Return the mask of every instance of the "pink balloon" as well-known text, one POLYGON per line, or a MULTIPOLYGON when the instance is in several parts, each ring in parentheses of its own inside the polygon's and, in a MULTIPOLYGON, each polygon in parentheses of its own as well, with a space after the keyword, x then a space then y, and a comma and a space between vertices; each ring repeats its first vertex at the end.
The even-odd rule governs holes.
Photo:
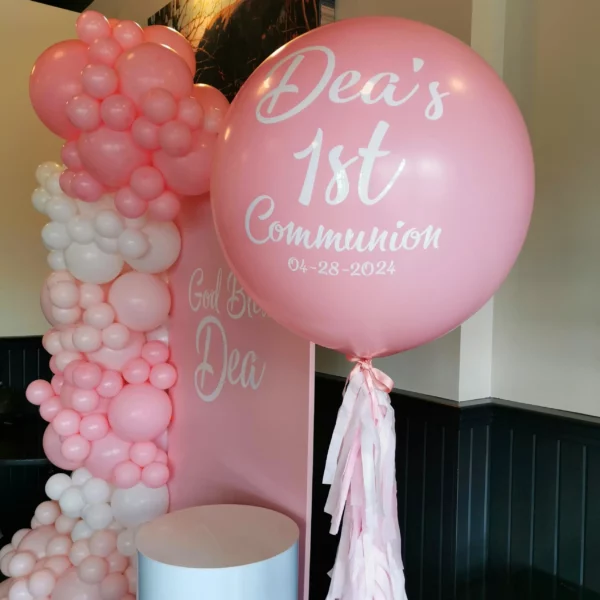
POLYGON ((72 408, 81 413, 88 413, 97 410, 99 403, 99 396, 95 389, 74 389, 70 396, 70 404, 72 408))
POLYGON ((78 141, 78 148, 82 162, 85 167, 95 179, 108 186, 116 188, 126 185, 135 169, 149 163, 149 155, 136 145, 130 133, 126 131, 114 131, 104 126, 102 126, 94 132, 82 134, 78 141))
POLYGON ((94 477, 98 477, 111 482, 114 468, 119 464, 128 460, 131 443, 125 441, 113 432, 109 432, 105 437, 97 441, 92 442, 92 446, 90 454, 85 461, 85 466, 94 477))
POLYGON ((124 187, 118 191, 115 197, 115 207, 121 214, 127 218, 133 219, 141 217, 147 211, 147 202, 142 199, 128 187, 124 187))
POLYGON ((185 156, 190 150, 192 146, 192 132, 188 125, 180 121, 173 121, 163 124, 159 131, 159 141, 162 149, 170 156, 176 157, 185 156))
POLYGON ((170 353, 168 345, 157 340, 146 342, 142 350, 142 357, 152 366, 165 362, 169 359, 170 353))
POLYGON ((86 44, 78 40, 67 40, 54 45, 47 49, 37 60, 31 74, 29 85, 30 100, 36 113, 45 126, 58 136, 67 139, 73 139, 78 136, 79 132, 68 120, 66 112, 66 103, 82 92, 81 73, 88 62, 88 49, 86 44))
POLYGON ((103 64, 109 66, 113 66, 123 50, 119 44, 113 37, 98 39, 89 46, 89 59, 91 64, 103 64))
POLYGON ((77 145, 75 141, 70 141, 63 145, 61 152, 61 158, 64 164, 70 169, 77 171, 83 168, 79 154, 77 149, 77 145))
POLYGON ((127 578, 122 573, 111 573, 101 582, 101 593, 103 600, 123 600, 128 594, 128 590, 129 584, 127 578))
POLYGON ((102 370, 98 365, 91 363, 82 361, 81 363, 78 363, 74 369, 72 376, 74 385, 82 389, 91 390, 97 387, 100 383, 102 379, 102 370))
POLYGON ((82 171, 75 174, 70 185, 71 193, 76 197, 86 202, 94 202, 98 201, 105 191, 103 186, 93 177, 88 172, 82 171))
POLYGON ((229 109, 229 102, 225 96, 217 89, 211 86, 204 84, 195 84, 193 91, 193 96, 202 108, 204 116, 204 129, 209 132, 214 133, 220 133, 226 115, 229 109))
POLYGON ((106 530, 102 530, 94 533, 90 539, 89 544, 91 553, 96 556, 107 558, 117 547, 117 533, 114 531, 106 530))
POLYGON ((95 11, 84 11, 78 18, 76 24, 76 29, 78 37, 85 43, 90 44, 99 39, 111 37, 112 29, 108 19, 101 14, 95 11))
POLYGON ((114 38, 115 38, 123 49, 130 49, 140 44, 144 41, 143 30, 139 24, 130 20, 124 20, 116 24, 113 31, 114 38))
POLYGON ((51 570, 58 578, 71 567, 71 563, 68 557, 62 556, 55 556, 53 557, 49 557, 45 562, 45 568, 51 570))
POLYGON ((120 77, 121 85, 121 92, 128 96, 139 106, 147 92, 156 88, 163 88, 179 99, 190 96, 193 87, 192 78, 184 60, 169 48, 152 43, 143 43, 130 50, 125 51, 118 59, 115 66, 120 77))
POLYGON ((91 448, 90 441, 78 434, 66 438, 62 444, 61 451, 64 457, 68 460, 74 462, 80 462, 85 460, 89 455, 91 448))
POLYGON ((36 598, 49 597, 55 587, 56 577, 52 571, 48 569, 43 569, 32 574, 29 580, 28 585, 29 592, 36 598))
POLYGON ((450 36, 426 25, 397 18, 376 17, 344 20, 296 38, 262 64, 246 82, 226 117, 212 171, 211 196, 217 230, 228 260, 240 283, 270 316, 295 333, 337 351, 364 358, 384 356, 416 347, 451 331, 487 302, 510 271, 526 236, 533 205, 534 173, 530 140, 517 106, 501 79, 472 49, 450 36))
POLYGON ((137 385, 133 384, 125 386, 111 404, 109 408, 109 422, 116 434, 129 441, 136 442, 144 442, 153 440, 165 430, 169 424, 172 413, 171 402, 166 392, 157 389, 147 383, 137 385))
POLYGON ((133 331, 151 331, 166 321, 171 307, 171 298, 169 288, 163 280, 154 275, 136 272, 128 272, 117 278, 112 285, 109 292, 109 300, 114 308, 119 321, 133 331))
POLYGON ((217 139, 214 134, 203 131, 195 131, 192 136, 192 148, 187 155, 180 157, 174 157, 161 150, 154 153, 153 163, 162 173, 170 189, 176 193, 188 196, 196 196, 204 194, 208 191, 210 184, 210 176, 213 157, 217 139))
POLYGON ((83 582, 91 584, 99 584, 108 575, 108 563, 103 558, 95 556, 89 556, 82 561, 78 568, 78 573, 79 577, 83 582))
POLYGON ((67 103, 66 108, 67 114, 70 121, 76 128, 82 131, 87 132, 95 130, 101 124, 100 115, 100 106, 97 100, 86 94, 81 94, 74 97, 67 103))
POLYGON ((58 395, 60 394, 62 387, 64 383, 64 377, 63 377, 59 375, 55 375, 52 377, 51 384, 52 388, 55 394, 58 395))
POLYGON ((55 396, 47 400, 43 401, 40 407, 40 415, 45 421, 50 422, 54 419, 57 414, 62 410, 63 406, 59 398, 55 396))
POLYGON ((115 467, 113 480, 115 485, 119 488, 124 489, 129 489, 140 483, 141 477, 142 469, 131 461, 126 462, 122 463, 115 467))
POLYGON ((75 197, 75 193, 72 188, 72 184, 76 173, 70 170, 65 170, 60 176, 59 180, 62 191, 68 196, 72 198, 75 197))
POLYGON ((186 38, 182 34, 171 28, 160 25, 155 25, 144 28, 143 32, 145 41, 167 46, 174 50, 186 63, 192 75, 196 74, 196 56, 193 48, 186 38))
POLYGON ((129 329, 120 323, 113 323, 102 331, 102 342, 108 347, 115 350, 123 349, 128 343, 130 334, 129 329))
POLYGON ((177 195, 170 191, 166 191, 148 205, 148 213, 151 218, 158 221, 171 221, 175 219, 181 210, 181 203, 177 195))
POLYGON ((135 120, 132 126, 132 134, 136 143, 143 148, 149 150, 155 150, 160 147, 159 138, 159 127, 153 123, 146 117, 142 116, 135 120))
POLYGON ((177 114, 178 108, 177 102, 171 93, 165 89, 159 88, 155 88, 149 90, 143 97, 141 106, 144 116, 148 118, 153 124, 160 125, 174 119, 177 114))
POLYGON ((74 543, 71 549, 69 554, 69 558, 73 565, 78 567, 91 553, 89 545, 89 541, 86 539, 80 539, 74 543))
POLYGON ((146 382, 150 375, 150 365, 142 358, 136 358, 129 362, 123 369, 123 376, 126 382, 132 384, 140 384, 146 382))
POLYGON ((100 110, 102 119, 109 128, 118 131, 127 131, 132 125, 136 116, 136 110, 132 101, 124 95, 114 94, 104 99, 100 110))
POLYGON ((97 414, 93 414, 84 417, 81 421, 80 430, 81 435, 86 439, 90 441, 96 441, 105 437, 108 433, 110 428, 109 429, 108 421, 105 415, 97 414))
POLYGON ((124 573, 128 565, 128 559, 117 550, 115 550, 107 557, 107 561, 109 565, 109 573, 124 573))
POLYGON ((90 64, 83 69, 82 76, 82 83, 84 91, 92 97, 99 99, 104 99, 113 94, 117 91, 119 84, 117 73, 113 69, 106 65, 94 65, 90 64))
POLYGON ((51 597, 51 600, 71 600, 75 598, 78 600, 102 600, 99 585, 86 583, 80 579, 76 568, 72 568, 63 574, 58 580, 51 597))
POLYGON ((135 444, 131 447, 130 454, 131 460, 137 465, 143 468, 154 462, 156 458, 158 449, 156 445, 152 442, 140 442, 135 444))
POLYGON ((155 489, 166 485, 169 480, 170 474, 169 469, 166 465, 156 462, 145 467, 142 472, 142 481, 147 487, 155 489))
POLYGON ((26 533, 18 545, 18 549, 21 551, 31 552, 39 558, 44 558, 46 555, 46 551, 48 544, 57 534, 55 527, 52 525, 45 525, 26 533))
POLYGON ((82 466, 83 461, 78 459, 74 460, 70 460, 65 457, 62 452, 62 442, 59 435, 54 430, 50 424, 46 429, 43 438, 43 446, 46 456, 50 462, 59 468, 68 471, 72 471, 82 466))
POLYGON ((144 166, 135 170, 132 175, 130 183, 131 188, 134 193, 143 200, 153 200, 162 194, 164 190, 165 184, 163 177, 159 170, 151 166, 144 166))
POLYGON ((111 398, 117 395, 121 390, 123 386, 123 380, 119 372, 112 370, 108 370, 103 373, 101 381, 96 391, 104 398, 111 398))
POLYGON ((204 115, 202 106, 195 97, 191 97, 182 99, 179 104, 178 120, 186 124, 193 129, 198 129, 203 125, 204 115))
POLYGON ((140 356, 144 342, 144 337, 142 333, 136 332, 132 332, 128 344, 121 350, 113 350, 104 346, 96 352, 87 354, 88 359, 106 369, 115 371, 119 371, 131 360, 140 356))
POLYGON ((26 391, 26 397, 29 402, 35 405, 41 405, 44 401, 48 400, 54 396, 54 391, 51 384, 49 382, 40 379, 29 384, 26 391))
POLYGON ((167 390, 174 386, 177 380, 177 372, 174 366, 167 363, 159 364, 152 367, 149 378, 150 383, 155 387, 162 390, 167 390))
POLYGON ((61 436, 70 436, 79 432, 79 427, 81 418, 76 411, 69 409, 64 409, 58 413, 52 422, 52 425, 57 434, 61 436))

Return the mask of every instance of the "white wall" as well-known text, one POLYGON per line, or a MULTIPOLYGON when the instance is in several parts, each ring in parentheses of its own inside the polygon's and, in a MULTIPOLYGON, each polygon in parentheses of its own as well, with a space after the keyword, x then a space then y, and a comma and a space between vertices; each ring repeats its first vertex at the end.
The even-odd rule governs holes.
POLYGON ((2 139, 0 146, 0 180, 2 187, 0 226, 0 337, 42 334, 49 328, 39 309, 39 294, 43 280, 48 271, 46 264, 46 252, 41 242, 40 231, 45 221, 32 207, 30 199, 36 184, 34 177, 36 167, 40 162, 59 159, 60 141, 39 122, 30 105, 28 94, 28 78, 35 59, 50 45, 68 37, 73 37, 76 14, 25 0, 1 0, 2 16, 0 20, 0 54, 3 58, 2 65, 3 82, 1 95, 0 128, 2 139))

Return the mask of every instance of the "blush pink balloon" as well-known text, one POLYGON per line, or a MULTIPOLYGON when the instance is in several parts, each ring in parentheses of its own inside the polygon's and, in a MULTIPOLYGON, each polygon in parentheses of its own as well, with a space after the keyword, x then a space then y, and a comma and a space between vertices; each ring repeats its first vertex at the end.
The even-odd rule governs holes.
POLYGON ((83 164, 93 177, 105 185, 116 188, 126 185, 135 169, 149 163, 149 155, 135 144, 130 132, 126 131, 114 131, 105 126, 102 126, 94 132, 82 134, 78 141, 78 149, 83 164))
POLYGON ((187 155, 180 157, 171 156, 161 149, 153 154, 153 163, 162 173, 170 189, 179 194, 189 196, 198 196, 206 193, 210 186, 210 176, 214 152, 217 138, 214 134, 203 131, 194 131, 192 137, 192 146, 190 151, 187 155))
POLYGON ((167 284, 157 276, 149 274, 136 272, 128 272, 117 278, 112 285, 109 292, 109 301, 115 310, 118 320, 132 331, 144 332, 153 330, 166 321, 171 307, 171 295, 167 284))
POLYGON ((130 361, 141 356, 142 348, 145 341, 143 334, 138 332, 132 331, 127 345, 122 350, 113 350, 104 346, 98 351, 86 355, 90 361, 95 363, 106 369, 114 371, 121 371, 124 366, 130 361))
POLYGON ((90 441, 78 434, 76 435, 72 435, 66 438, 62 444, 61 451, 64 457, 68 460, 74 462, 79 462, 83 461, 88 457, 91 450, 91 446, 90 441))
POLYGON ((136 119, 132 126, 132 134, 135 142, 143 148, 149 150, 157 150, 160 146, 158 135, 159 133, 159 127, 153 123, 147 118, 147 117, 143 116, 136 119))
POLYGON ((60 174, 59 180, 62 191, 68 196, 72 198, 76 195, 72 188, 72 184, 76 173, 71 170, 67 170, 60 174))
POLYGON ((66 108, 67 114, 70 121, 76 128, 82 131, 87 132, 95 130, 101 124, 100 113, 100 105, 98 101, 87 94, 81 94, 74 97, 67 103, 66 108))
POLYGON ((168 483, 170 475, 169 468, 164 464, 158 462, 154 462, 143 469, 142 474, 142 481, 147 487, 155 489, 163 486, 168 483))
POLYGON ((152 442, 140 442, 135 444, 131 447, 130 454, 131 460, 137 465, 143 468, 154 462, 156 458, 158 449, 156 445, 152 442))
POLYGON ((123 50, 119 44, 113 37, 98 39, 91 44, 89 48, 89 59, 91 64, 103 64, 109 66, 113 66, 123 50))
POLYGON ((58 413, 52 422, 52 425, 57 434, 61 436, 68 436, 73 435, 79 432, 79 427, 81 418, 76 411, 69 409, 64 409, 58 413))
POLYGON ((178 116, 178 120, 188 125, 192 129, 200 128, 203 124, 204 116, 203 109, 199 102, 193 97, 182 99, 179 104, 178 116))
POLYGON ((113 35, 122 48, 127 50, 138 45, 144 41, 143 30, 139 24, 130 20, 124 20, 116 24, 113 30, 113 35))
POLYGON ((105 191, 103 186, 92 176, 88 172, 82 171, 75 174, 71 182, 71 191, 74 196, 86 202, 94 202, 98 201, 105 191))
POLYGON ((18 545, 19 551, 24 551, 31 552, 40 558, 44 558, 46 555, 46 550, 49 542, 57 535, 57 531, 53 525, 48 525, 44 526, 41 526, 32 531, 27 532, 18 545))
POLYGON ((76 568, 72 568, 63 574, 58 580, 51 596, 49 600, 68 600, 76 598, 79 600, 102 600, 99 585, 86 583, 80 579, 76 568))
POLYGON ((59 436, 54 430, 50 424, 46 429, 43 438, 43 446, 46 456, 50 462, 59 468, 67 471, 71 471, 75 470, 83 465, 83 460, 69 460, 63 456, 62 449, 62 441, 59 436))
POLYGON ((173 121, 163 124, 159 131, 159 142, 162 149, 169 155, 175 157, 185 156, 190 150, 192 146, 192 131, 188 125, 180 121, 173 121))
POLYGON ((117 91, 119 84, 117 73, 110 67, 106 65, 96 65, 90 64, 83 69, 82 76, 82 83, 84 91, 92 97, 98 99, 104 99, 113 94, 117 91))
POLYGON ((170 353, 168 345, 158 340, 154 340, 146 343, 143 348, 142 353, 142 357, 152 366, 165 362, 169 359, 170 353))
POLYGON ((125 489, 130 489, 139 483, 141 479, 142 469, 137 465, 130 461, 122 463, 115 467, 113 479, 114 483, 118 488, 125 489))
POLYGON ((172 192, 167 190, 157 198, 150 202, 148 209, 148 213, 151 218, 158 221, 171 221, 175 219, 181 210, 181 203, 177 195, 172 192))
POLYGON ((90 390, 96 388, 101 382, 103 373, 101 369, 98 365, 91 363, 82 361, 76 365, 72 373, 73 383, 76 386, 83 389, 90 390))
POLYGON ((129 441, 136 442, 144 442, 153 440, 165 430, 169 424, 172 413, 171 402, 166 392, 157 389, 147 383, 137 385, 133 384, 126 386, 111 403, 108 414, 110 424, 116 434, 129 441))
POLYGON ((112 33, 112 29, 108 19, 98 12, 94 11, 84 11, 78 18, 76 24, 76 29, 78 37, 87 44, 91 44, 96 40, 110 37, 112 33))
POLYGON ((107 481, 111 481, 115 467, 121 463, 129 460, 129 455, 131 443, 122 439, 113 432, 109 432, 104 438, 92 442, 90 454, 85 461, 85 466, 94 477, 98 477, 107 481))
POLYGON ((155 88, 150 90, 143 96, 141 108, 143 113, 153 124, 160 125, 174 119, 177 114, 178 108, 177 102, 171 93, 165 89, 161 88, 155 88))
POLYGON ((64 383, 64 377, 59 375, 56 375, 52 377, 51 384, 53 390, 56 395, 60 395, 61 390, 64 383))
POLYGON ((424 24, 388 17, 343 20, 296 38, 264 62, 247 80, 227 114, 217 148, 211 180, 211 201, 222 247, 239 282, 271 317, 297 334, 339 352, 368 359, 408 350, 452 331, 488 301, 510 271, 524 242, 533 208, 534 174, 531 143, 518 107, 502 80, 472 49, 451 36, 424 24))
POLYGON ((229 101, 218 89, 206 84, 195 84, 193 91, 193 97, 198 103, 202 109, 204 117, 204 128, 207 132, 216 133, 220 133, 226 115, 229 109, 229 101))
POLYGON ((108 421, 105 415, 97 414, 94 414, 83 417, 81 421, 80 430, 81 435, 86 439, 90 441, 96 441, 105 437, 108 433, 110 428, 109 427, 108 421))
POLYGON ((103 100, 100 111, 102 119, 109 128, 118 131, 125 131, 129 129, 135 120, 136 114, 136 110, 132 101, 124 95, 118 94, 113 94, 103 100))
POLYGON ((82 169, 83 167, 77 148, 77 145, 75 141, 70 141, 63 145, 61 152, 61 158, 64 164, 70 169, 77 171, 82 169))
POLYGON ((155 387, 162 390, 167 390, 174 386, 177 380, 177 371, 173 365, 166 363, 162 363, 152 367, 149 378, 150 383, 155 387))
POLYGON ((86 44, 78 40, 67 40, 56 44, 44 51, 37 60, 30 76, 29 89, 30 99, 36 113, 45 126, 58 136, 67 139, 74 139, 79 135, 79 131, 69 121, 66 112, 66 105, 68 101, 82 92, 81 73, 88 62, 88 49, 86 44))
POLYGON ((55 416, 64 408, 60 400, 57 396, 56 396, 44 401, 40 406, 40 415, 44 420, 51 423, 55 416))
POLYGON ((97 410, 99 403, 99 396, 95 389, 74 389, 70 397, 70 404, 72 408, 81 413, 88 413, 97 410))
POLYGON ((40 379, 29 384, 26 390, 26 397, 29 402, 37 406, 41 405, 44 401, 48 400, 54 396, 54 391, 51 384, 49 382, 40 379))
POLYGON ((146 382, 150 375, 150 365, 142 358, 136 358, 129 362, 123 369, 123 376, 126 382, 132 384, 138 384, 146 382))
POLYGON ((195 76, 196 70, 196 56, 193 48, 186 38, 182 34, 171 28, 160 25, 155 25, 144 28, 143 32, 145 41, 168 46, 178 54, 185 62, 189 69, 191 74, 195 76))
POLYGON ((129 97, 139 106, 147 92, 156 88, 163 88, 172 94, 175 98, 180 99, 191 95, 193 84, 191 75, 184 60, 179 57, 174 51, 167 47, 152 43, 143 43, 133 48, 124 52, 117 61, 115 67, 119 75, 121 83, 121 92, 129 97))
POLYGON ((119 190, 115 196, 115 206, 119 213, 126 217, 126 218, 135 219, 143 216, 146 211, 148 206, 146 201, 141 198, 129 187, 124 187, 119 190))
POLYGON ((165 185, 164 179, 159 170, 151 166, 144 166, 135 170, 132 175, 130 183, 130 187, 135 194, 143 200, 153 200, 163 193, 165 185))
POLYGON ((123 386, 123 380, 121 375, 119 372, 112 370, 107 370, 103 372, 102 378, 97 390, 101 397, 106 398, 112 398, 120 392, 123 386))

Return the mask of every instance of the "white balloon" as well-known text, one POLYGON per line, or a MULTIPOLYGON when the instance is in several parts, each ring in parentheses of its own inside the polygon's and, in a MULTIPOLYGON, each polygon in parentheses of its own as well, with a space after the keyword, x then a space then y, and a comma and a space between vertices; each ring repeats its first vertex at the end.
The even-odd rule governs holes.
POLYGON ((77 518, 81 516, 82 511, 86 504, 82 493, 80 487, 71 487, 62 494, 59 500, 59 504, 63 514, 71 518, 77 518))
POLYGON ((66 263, 64 253, 62 250, 54 250, 49 253, 47 258, 47 262, 50 268, 54 271, 58 271, 66 269, 66 263))
POLYGON ((113 210, 107 209, 99 212, 95 218, 95 230, 100 236, 108 238, 117 238, 124 231, 124 224, 122 218, 113 210))
POLYGON ((57 221, 66 224, 77 215, 77 206, 73 200, 65 196, 54 196, 49 199, 45 206, 45 212, 52 221, 57 221))
POLYGON ((139 259, 145 255, 150 249, 150 245, 147 237, 142 231, 135 229, 127 229, 118 237, 118 246, 119 250, 125 259, 128 261, 132 259, 139 259))
POLYGON ((62 473, 58 473, 50 477, 46 483, 45 488, 46 495, 52 500, 58 501, 64 492, 72 486, 72 481, 69 475, 62 473))
POLYGON ((43 188, 36 188, 32 194, 32 203, 35 209, 42 214, 46 214, 46 206, 48 202, 51 198, 50 194, 43 188))
POLYGON ((120 273, 123 267, 123 261, 122 257, 116 254, 108 254, 104 252, 94 243, 84 245, 73 242, 65 252, 65 257, 66 267, 72 275, 81 281, 87 283, 95 283, 100 284, 109 282, 116 278, 120 273))
POLYGON ((81 520, 76 523, 76 524, 72 531, 71 536, 72 541, 75 542, 84 539, 89 539, 93 535, 94 531, 85 521, 81 520))
POLYGON ((77 469, 72 473, 71 478, 74 486, 82 486, 93 477, 89 470, 83 467, 77 469))
POLYGON ((107 503, 110 499, 111 493, 111 487, 105 480, 98 478, 92 478, 85 483, 82 490, 84 497, 88 503, 93 504, 107 503))
POLYGON ((178 227, 172 222, 151 222, 143 228, 143 232, 147 237, 150 247, 149 251, 139 258, 135 257, 130 258, 123 253, 129 265, 139 272, 150 273, 161 273, 171 267, 177 260, 181 251, 181 238, 178 227))
POLYGON ((119 252, 119 247, 118 240, 113 238, 103 237, 99 235, 96 235, 95 240, 96 243, 102 251, 107 252, 105 253, 115 254, 119 252))
POLYGON ((91 504, 86 507, 83 512, 83 518, 86 524, 92 529, 97 531, 100 530, 105 529, 109 526, 113 519, 113 512, 110 505, 106 503, 102 503, 100 504, 91 504))
POLYGON ((118 522, 127 527, 134 527, 150 521, 166 513, 169 505, 169 494, 167 486, 154 489, 146 487, 143 483, 139 483, 133 487, 128 489, 119 489, 115 490, 112 496, 112 508, 114 517, 118 522))
POLYGON ((82 244, 88 244, 94 241, 95 235, 95 231, 93 223, 91 219, 78 215, 72 218, 67 224, 67 230, 72 240, 73 241, 82 244))
POLYGON ((60 173, 64 170, 59 164, 52 161, 48 161, 41 164, 37 167, 35 175, 36 179, 41 186, 44 186, 48 177, 54 173, 60 173))
POLYGON ((62 170, 60 171, 51 173, 47 178, 44 184, 45 189, 53 196, 58 196, 64 194, 60 185, 60 177, 62 170))
POLYGON ((117 540, 117 548, 119 552, 125 556, 130 557, 136 554, 136 544, 135 542, 136 530, 132 528, 127 528, 119 533, 117 540))
POLYGON ((48 250, 66 250, 72 242, 66 227, 63 223, 52 221, 44 226, 42 230, 42 239, 45 245, 48 250))

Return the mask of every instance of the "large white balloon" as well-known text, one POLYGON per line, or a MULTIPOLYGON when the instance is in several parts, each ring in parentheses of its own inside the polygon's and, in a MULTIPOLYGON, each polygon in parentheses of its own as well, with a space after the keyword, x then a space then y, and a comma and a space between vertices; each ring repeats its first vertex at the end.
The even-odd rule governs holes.
POLYGON ((122 257, 117 254, 109 254, 101 250, 96 243, 92 243, 83 245, 85 244, 72 243, 65 251, 65 259, 66 267, 73 276, 83 282, 101 284, 110 282, 118 276, 122 269, 124 263, 122 257))
POLYGON ((140 483, 133 487, 128 489, 118 489, 113 493, 111 504, 115 520, 125 527, 136 527, 142 524, 150 521, 164 514, 168 511, 169 501, 169 494, 167 486, 155 489, 149 488, 140 483))
POLYGON ((142 230, 149 242, 149 250, 140 258, 126 258, 127 263, 139 272, 156 274, 165 271, 173 265, 179 256, 181 249, 181 238, 178 227, 172 222, 149 222, 142 230))

